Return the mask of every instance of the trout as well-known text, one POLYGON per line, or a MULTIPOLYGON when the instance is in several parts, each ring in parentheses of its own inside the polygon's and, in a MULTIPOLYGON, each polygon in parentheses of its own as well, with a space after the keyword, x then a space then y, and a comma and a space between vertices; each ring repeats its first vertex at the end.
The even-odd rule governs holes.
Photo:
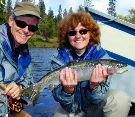
POLYGON ((115 73, 122 73, 128 70, 126 69, 127 65, 127 64, 124 63, 116 60, 110 59, 100 59, 98 60, 87 60, 77 61, 73 61, 68 64, 48 73, 44 76, 36 83, 30 86, 22 91, 22 95, 24 98, 28 98, 28 100, 33 101, 36 99, 38 99, 40 93, 45 87, 50 86, 56 86, 60 84, 59 77, 60 71, 65 68, 68 67, 72 68, 72 70, 76 70, 78 74, 78 82, 85 81, 85 80, 89 80, 93 69, 97 64, 102 64, 100 65, 104 66, 107 71, 107 72, 109 75, 113 75, 115 73))

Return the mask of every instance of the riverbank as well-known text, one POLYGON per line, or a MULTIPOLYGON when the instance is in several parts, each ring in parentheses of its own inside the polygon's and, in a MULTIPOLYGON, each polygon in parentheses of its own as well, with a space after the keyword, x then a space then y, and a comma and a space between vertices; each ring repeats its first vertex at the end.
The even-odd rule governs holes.
POLYGON ((57 48, 58 47, 57 38, 58 37, 55 37, 47 39, 42 37, 38 35, 36 35, 31 39, 30 39, 28 43, 29 47, 37 47, 50 48, 57 48))

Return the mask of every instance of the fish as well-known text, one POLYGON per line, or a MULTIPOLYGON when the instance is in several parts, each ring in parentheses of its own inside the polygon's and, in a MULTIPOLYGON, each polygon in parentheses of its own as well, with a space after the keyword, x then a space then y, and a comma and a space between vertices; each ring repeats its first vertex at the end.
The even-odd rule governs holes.
POLYGON ((93 69, 94 69, 97 64, 102 64, 100 65, 104 66, 107 71, 108 74, 111 75, 116 74, 114 73, 120 74, 126 71, 127 71, 127 64, 117 60, 111 59, 100 59, 98 60, 88 60, 76 61, 72 61, 68 64, 66 65, 49 72, 45 75, 37 82, 25 89, 23 89, 22 94, 22 96, 26 99, 33 101, 38 99, 40 93, 45 87, 54 86, 58 86, 60 83, 59 79, 59 75, 61 70, 67 68, 65 67, 70 67, 73 71, 76 70, 78 74, 78 82, 85 81, 85 80, 89 80, 93 69))

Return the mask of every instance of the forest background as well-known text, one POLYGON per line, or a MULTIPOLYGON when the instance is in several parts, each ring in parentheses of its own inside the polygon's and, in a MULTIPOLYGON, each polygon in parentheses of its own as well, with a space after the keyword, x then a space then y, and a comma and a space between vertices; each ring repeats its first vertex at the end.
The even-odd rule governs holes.
MULTIPOLYGON (((73 12, 74 12, 71 6, 69 9, 64 8, 66 9, 62 10, 61 4, 59 5, 58 10, 58 14, 56 15, 54 15, 54 11, 50 8, 47 12, 45 5, 44 0, 39 0, 39 3, 37 4, 35 4, 39 6, 41 12, 41 16, 42 18, 38 27, 39 27, 39 29, 33 37, 28 43, 30 47, 49 47, 53 48, 58 47, 57 38, 57 27, 60 21, 64 16, 73 12)), ((124 16, 125 15, 119 14, 117 16, 116 8, 116 4, 117 0, 109 0, 109 2, 107 10, 109 15, 113 16, 125 21, 129 22, 133 24, 135 24, 135 9, 129 9, 128 11, 128 15, 124 16)), ((8 1, 2 0, 0 0, 0 24, 2 24, 6 22, 9 16, 10 15, 11 15, 13 9, 12 2, 11 0, 6 0, 8 1)), ((78 11, 85 11, 85 7, 90 7, 92 6, 92 0, 86 0, 88 1, 86 6, 84 7, 85 6, 80 5, 77 10, 78 11)), ((31 2, 35 3, 35 0, 22 0, 22 2, 28 1, 31 2)), ((16 0, 16 4, 19 0, 16 0)))

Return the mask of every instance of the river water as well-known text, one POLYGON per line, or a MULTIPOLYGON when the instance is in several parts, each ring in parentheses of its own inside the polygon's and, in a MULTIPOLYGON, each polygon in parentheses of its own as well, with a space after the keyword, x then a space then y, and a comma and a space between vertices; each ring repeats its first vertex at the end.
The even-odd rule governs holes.
MULTIPOLYGON (((50 71, 50 59, 52 55, 56 50, 55 48, 30 48, 30 53, 32 57, 32 62, 30 66, 31 71, 31 75, 32 75, 35 82, 39 80, 41 78, 48 72, 50 71)), ((32 115, 32 117, 52 117, 54 112, 57 107, 58 104, 55 102, 52 96, 52 94, 50 90, 46 88, 41 92, 41 93, 39 98, 36 104, 35 105, 31 105, 25 108, 27 109, 24 109, 32 115)))
MULTIPOLYGON (((41 78, 48 72, 50 71, 50 59, 52 55, 52 54, 56 52, 56 48, 30 48, 30 53, 32 57, 32 63, 30 64, 31 74, 33 77, 35 82, 36 82, 41 78)), ((58 104, 53 98, 51 91, 47 88, 45 88, 40 94, 40 96, 36 104, 35 105, 31 105, 27 107, 26 107, 25 111, 26 111, 32 115, 32 117, 53 117, 53 114, 56 109, 58 105, 58 104)), ((123 90, 129 94, 135 103, 135 93, 133 89, 134 89, 135 85, 135 81, 134 77, 135 71, 135 67, 129 66, 128 64, 128 72, 118 75, 113 75, 114 78, 111 79, 110 88, 111 89, 118 89, 123 90)))

